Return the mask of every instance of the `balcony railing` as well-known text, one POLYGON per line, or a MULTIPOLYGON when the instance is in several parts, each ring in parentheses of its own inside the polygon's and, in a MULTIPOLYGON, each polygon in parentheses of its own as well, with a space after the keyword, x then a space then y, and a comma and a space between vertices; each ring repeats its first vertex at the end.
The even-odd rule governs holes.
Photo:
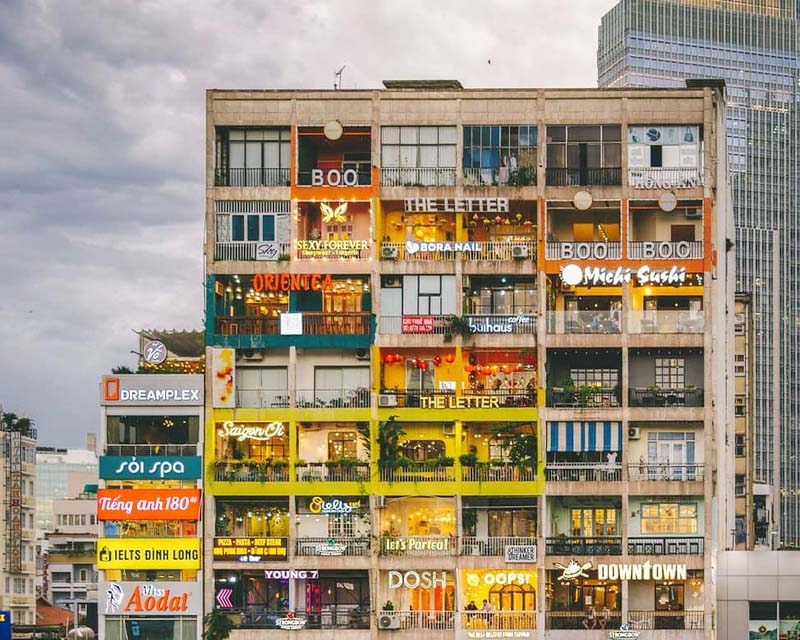
POLYGON ((552 387, 547 390, 547 406, 557 408, 569 407, 592 408, 620 407, 618 391, 613 389, 585 386, 573 388, 552 387))
POLYGON ((229 462, 214 462, 214 475, 215 481, 236 482, 283 482, 288 481, 288 465, 272 465, 265 463, 229 462))
POLYGON ((434 464, 419 463, 411 466, 394 467, 385 465, 380 465, 380 480, 383 482, 420 482, 451 481, 455 480, 453 467, 434 464))
POLYGON ((622 618, 620 611, 610 611, 606 614, 602 611, 596 611, 593 619, 589 617, 585 611, 548 611, 545 615, 545 619, 546 629, 553 630, 605 630, 620 629, 622 618))
POLYGON ((300 408, 370 408, 370 390, 364 386, 352 389, 297 389, 296 394, 296 405, 300 408))
POLYGON ((704 403, 704 389, 695 387, 673 388, 647 388, 635 387, 629 389, 629 403, 631 407, 702 407, 704 403))
POLYGON ((320 463, 298 463, 296 466, 296 480, 306 482, 312 482, 316 481, 323 482, 331 481, 352 482, 368 481, 370 478, 370 465, 366 462, 352 463, 322 462, 320 463))
POLYGON ((504 261, 534 261, 536 257, 536 243, 534 239, 515 241, 468 241, 473 244, 450 242, 451 250, 418 251, 409 250, 405 242, 381 242, 381 257, 386 260, 394 260, 410 262, 444 262, 457 260, 491 262, 504 261), (466 246, 479 246, 479 249, 462 250, 466 246))
MULTIPOLYGON (((371 616, 370 611, 364 608, 358 608, 354 606, 335 606, 326 605, 318 611, 299 609, 294 612, 294 619, 306 621, 301 628, 306 629, 369 629, 371 616)), ((253 606, 245 609, 230 610, 226 609, 225 613, 234 621, 234 628, 244 629, 248 628, 257 629, 278 629, 278 620, 287 618, 287 611, 279 611, 262 607, 253 606)))
POLYGON ((656 334, 701 334, 704 330, 704 316, 702 310, 647 310, 643 311, 631 311, 628 315, 628 333, 656 334))
POLYGON ((387 316, 381 315, 379 318, 379 333, 386 334, 429 335, 435 334, 440 335, 447 333, 450 329, 449 315, 427 316, 387 316), (412 318, 422 318, 422 324, 412 321, 412 318))
MULTIPOLYGON (((267 244, 262 242, 238 241, 216 241, 214 247, 214 259, 220 261, 254 261, 259 260, 258 253, 258 247, 267 244)), ((269 243, 278 245, 278 256, 289 256, 290 252, 290 244, 287 242, 269 243)))
POLYGON ((669 259, 673 260, 690 259, 701 259, 703 256, 703 241, 697 241, 670 242, 664 241, 637 241, 628 243, 628 251, 630 259, 645 259, 649 260, 658 259, 669 259))
MULTIPOLYGON (((371 328, 371 313, 338 313, 302 312, 302 335, 369 335, 371 328)), ((280 318, 276 316, 235 316, 233 317, 215 317, 215 333, 223 335, 280 335, 280 318)))
POLYGON ((703 630, 704 626, 704 611, 652 611, 630 610, 628 614, 628 625, 631 630, 703 630))
POLYGON ((659 555, 703 555, 704 551, 704 539, 701 535, 694 537, 628 537, 628 553, 632 555, 646 555, 650 556, 659 555))
POLYGON ((296 540, 296 552, 298 556, 327 556, 331 555, 344 556, 370 556, 370 538, 367 536, 363 538, 353 537, 301 537, 296 540), (335 547, 336 553, 331 553, 331 547, 335 547))
POLYGON ((619 334, 621 330, 621 312, 606 310, 571 310, 567 311, 547 311, 547 331, 551 334, 619 334))
POLYGON ((455 536, 430 535, 426 536, 390 536, 383 534, 381 538, 379 552, 383 556, 445 557, 458 555, 459 549, 455 536))
POLYGON ((215 169, 215 186, 236 187, 256 187, 260 186, 275 187, 286 187, 290 186, 290 168, 228 168, 228 169, 215 169))
POLYGON ((505 548, 508 546, 534 546, 538 543, 536 537, 492 537, 462 536, 461 541, 461 554, 468 556, 505 556, 505 548))
POLYGON ((537 172, 536 167, 521 167, 510 172, 507 167, 493 167, 491 168, 463 168, 463 186, 468 187, 505 186, 532 186, 537 184, 537 172))
POLYGON ((617 260, 621 258, 621 248, 622 246, 620 242, 562 242, 548 241, 546 244, 546 259, 551 260, 617 260))
POLYGON ((547 482, 609 482, 622 480, 622 463, 584 463, 562 462, 547 462, 545 471, 547 482))
POLYGON ((530 314, 520 313, 516 314, 467 315, 463 317, 469 324, 473 334, 515 334, 536 335, 536 324, 537 314, 530 314))
POLYGON ((676 463, 648 461, 628 464, 629 481, 666 481, 689 482, 702 481, 704 477, 704 463, 676 463))
POLYGON ((391 611, 379 611, 375 614, 378 620, 378 626, 382 626, 379 622, 386 617, 394 623, 386 628, 398 628, 404 630, 415 629, 438 630, 446 630, 453 629, 456 615, 458 615, 456 611, 436 611, 414 610, 395 610, 391 611))
POLYGON ((628 185, 632 188, 667 190, 677 188, 692 188, 704 185, 704 172, 702 168, 643 167, 628 169, 628 185))
POLYGON ((268 389, 248 389, 236 387, 236 408, 285 408, 290 406, 290 397, 287 389, 270 390, 268 389))
POLYGON ((618 536, 592 537, 572 537, 560 536, 558 537, 551 537, 546 539, 546 553, 549 555, 622 555, 622 538, 618 536))
MULTIPOLYGON (((466 389, 461 397, 464 408, 495 408, 504 407, 508 408, 536 406, 536 393, 534 389, 503 389, 496 391, 488 391, 474 392, 466 389)), ((427 402, 422 399, 431 400, 435 398, 444 397, 445 406, 449 403, 458 403, 459 401, 454 393, 430 390, 381 390, 378 401, 379 407, 429 408, 427 402)))
POLYGON ((622 171, 620 167, 591 168, 583 169, 575 169, 551 167, 546 167, 546 182, 547 186, 585 186, 589 185, 610 186, 621 185, 622 171))
POLYGON ((519 466, 515 464, 507 462, 478 462, 476 466, 462 466, 462 480, 470 482, 530 482, 536 480, 536 468, 519 466))
MULTIPOLYGON (((481 611, 463 611, 461 615, 462 628, 468 630, 486 629, 491 630, 531 630, 536 628, 536 611, 495 611, 490 613, 481 611)), ((506 635, 500 636, 488 635, 479 637, 513 637, 506 635)))
POLYGON ((105 455, 110 456, 193 456, 198 455, 197 445, 189 444, 108 444, 106 446, 105 455))
POLYGON ((388 187, 440 186, 455 186, 456 182, 456 167, 450 168, 381 168, 381 186, 388 187))

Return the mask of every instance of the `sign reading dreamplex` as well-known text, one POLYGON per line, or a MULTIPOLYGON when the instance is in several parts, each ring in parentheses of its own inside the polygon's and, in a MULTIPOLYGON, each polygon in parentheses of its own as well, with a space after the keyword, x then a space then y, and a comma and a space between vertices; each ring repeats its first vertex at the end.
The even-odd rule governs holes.
POLYGON ((120 614, 128 614, 140 616, 199 615, 202 611, 202 588, 200 584, 175 582, 100 582, 97 587, 101 600, 100 613, 109 615, 120 614))
POLYGON ((203 375, 161 374, 148 375, 144 374, 131 374, 115 376, 105 376, 102 381, 101 405, 184 405, 201 406, 203 402, 203 375))

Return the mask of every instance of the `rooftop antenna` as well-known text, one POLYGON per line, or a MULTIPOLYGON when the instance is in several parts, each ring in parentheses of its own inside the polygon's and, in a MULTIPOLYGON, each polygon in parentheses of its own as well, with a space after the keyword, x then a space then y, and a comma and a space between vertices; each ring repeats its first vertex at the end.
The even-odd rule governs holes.
POLYGON ((336 71, 334 75, 335 77, 334 86, 334 90, 341 89, 341 78, 343 71, 346 67, 346 65, 344 65, 336 71))

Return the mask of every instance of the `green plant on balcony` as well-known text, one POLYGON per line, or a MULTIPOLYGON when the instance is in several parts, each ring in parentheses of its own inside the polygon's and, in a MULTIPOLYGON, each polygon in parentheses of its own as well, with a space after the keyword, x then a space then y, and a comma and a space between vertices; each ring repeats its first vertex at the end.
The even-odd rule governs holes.
POLYGON ((538 461, 537 444, 537 436, 534 434, 519 434, 514 439, 508 454, 509 461, 519 468, 531 469, 535 469, 538 461))
POLYGON ((577 397, 578 406, 583 407, 591 406, 595 404, 594 400, 597 390, 597 386, 582 384, 577 387, 575 391, 576 399, 577 397))
POLYGON ((465 536, 475 536, 476 532, 478 516, 477 509, 472 508, 462 510, 462 527, 465 536))
POLYGON ((203 640, 227 640, 234 627, 234 622, 230 616, 220 609, 214 608, 203 617, 203 640))
POLYGON ((448 325, 443 336, 444 342, 451 342, 454 335, 458 335, 463 338, 467 338, 471 336, 472 332, 469 321, 463 317, 452 315, 447 320, 448 325))
POLYGON ((446 456, 442 456, 435 461, 435 466, 444 467, 450 467, 454 466, 455 461, 454 457, 446 456))
POLYGON ((226 536, 230 535, 230 517, 225 513, 223 513, 216 518, 215 527, 215 534, 218 536, 226 536))
POLYGON ((459 456, 459 460, 462 467, 475 467, 477 463, 477 456, 475 452, 471 452, 466 454, 462 454, 459 456))
POLYGON ((387 420, 380 423, 378 431, 379 458, 378 465, 393 468, 401 466, 400 462, 407 459, 401 455, 399 440, 407 434, 402 426, 396 419, 397 415, 391 415, 387 420))
POLYGON ((644 406, 659 406, 664 404, 664 400, 659 385, 655 384, 651 384, 646 387, 646 394, 644 398, 644 406))

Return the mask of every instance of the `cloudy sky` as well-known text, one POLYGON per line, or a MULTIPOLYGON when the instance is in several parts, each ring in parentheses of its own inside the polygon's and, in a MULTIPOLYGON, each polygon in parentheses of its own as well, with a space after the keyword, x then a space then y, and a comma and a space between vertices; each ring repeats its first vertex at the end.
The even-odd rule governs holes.
POLYGON ((331 88, 335 69, 344 64, 343 88, 376 88, 383 79, 457 78, 467 87, 540 86, 596 86, 596 26, 615 0, 237 0, 210 2, 199 0, 1 0, 0 5, 0 91, 3 120, 0 130, 0 186, 5 212, 0 229, 0 399, 4 409, 34 418, 42 445, 83 446, 86 432, 99 430, 98 380, 116 364, 135 364, 136 328, 202 328, 203 134, 204 89, 209 88, 331 88))

